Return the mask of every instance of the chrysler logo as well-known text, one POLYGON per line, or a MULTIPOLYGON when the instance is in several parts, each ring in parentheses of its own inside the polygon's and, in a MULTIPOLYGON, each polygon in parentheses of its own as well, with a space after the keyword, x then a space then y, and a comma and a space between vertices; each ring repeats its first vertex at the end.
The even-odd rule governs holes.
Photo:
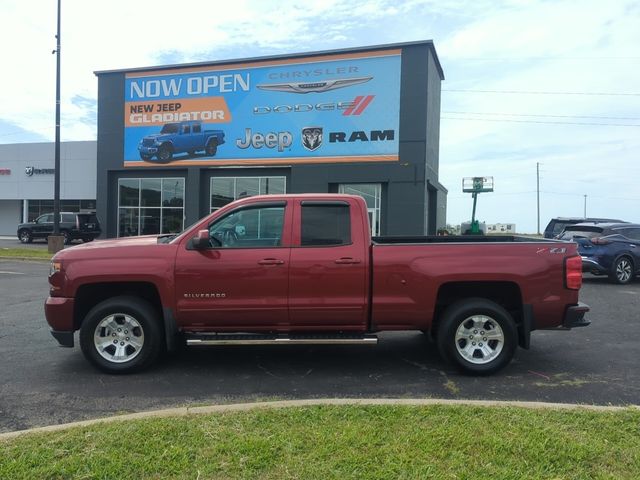
POLYGON ((284 83, 262 84, 257 85, 258 89, 273 91, 278 91, 292 93, 299 93, 303 94, 308 93, 320 93, 363 83, 367 82, 374 77, 358 77, 360 78, 340 79, 312 82, 292 82, 284 83))
POLYGON ((310 151, 315 151, 321 146, 323 138, 323 127, 307 127, 302 129, 302 143, 304 148, 310 151))

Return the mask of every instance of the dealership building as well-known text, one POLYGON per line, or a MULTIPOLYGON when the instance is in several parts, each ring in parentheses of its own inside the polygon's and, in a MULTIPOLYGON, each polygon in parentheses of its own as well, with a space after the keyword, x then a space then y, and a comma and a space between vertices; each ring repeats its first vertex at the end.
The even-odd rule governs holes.
MULTIPOLYGON (((17 224, 35 220, 39 215, 53 212, 55 143, 0 144, 0 235, 17 236, 17 224)), ((96 176, 97 162, 95 141, 79 141, 61 143, 60 156, 61 160, 60 203, 61 211, 69 212, 96 211, 96 176)))
POLYGON ((235 60, 97 72, 98 88, 97 181, 96 187, 97 213, 107 237, 176 232, 235 199, 246 195, 292 193, 348 193, 362 195, 367 203, 373 233, 381 235, 430 235, 445 224, 447 190, 438 182, 441 81, 445 78, 432 41, 425 41, 381 46, 235 60))

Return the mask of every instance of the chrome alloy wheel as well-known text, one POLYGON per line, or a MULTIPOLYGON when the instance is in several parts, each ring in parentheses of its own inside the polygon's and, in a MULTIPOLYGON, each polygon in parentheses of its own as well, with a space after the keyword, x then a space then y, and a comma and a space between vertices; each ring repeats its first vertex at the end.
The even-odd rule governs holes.
POLYGON ((617 278, 620 283, 626 283, 630 280, 632 273, 632 265, 630 261, 626 258, 622 258, 617 262, 616 267, 616 271, 615 273, 617 278))
POLYGON ((144 344, 144 332, 139 322, 133 317, 129 315, 121 313, 115 313, 106 317, 99 322, 94 332, 93 340, 97 352, 105 359, 110 362, 117 363, 123 363, 131 360, 138 356, 141 351, 144 344))
POLYGON ((492 318, 484 315, 475 315, 467 318, 461 322, 457 329, 455 337, 456 348, 459 354, 468 362, 478 365, 487 364, 496 358, 501 352, 505 343, 505 338, 504 333, 498 322, 492 318))

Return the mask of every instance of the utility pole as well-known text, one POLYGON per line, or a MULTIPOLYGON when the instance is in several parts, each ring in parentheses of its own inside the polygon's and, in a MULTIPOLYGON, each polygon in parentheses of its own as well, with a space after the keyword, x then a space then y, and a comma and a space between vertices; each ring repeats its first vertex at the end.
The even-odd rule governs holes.
POLYGON ((539 178, 539 162, 536 163, 537 177, 537 235, 540 235, 540 199, 539 178))
POLYGON ((56 48, 52 53, 56 54, 56 100, 55 123, 55 143, 54 178, 54 214, 53 235, 49 237, 48 244, 48 249, 51 254, 63 249, 63 239, 60 235, 60 230, 59 226, 60 218, 60 75, 61 53, 61 0, 57 0, 57 23, 56 48))

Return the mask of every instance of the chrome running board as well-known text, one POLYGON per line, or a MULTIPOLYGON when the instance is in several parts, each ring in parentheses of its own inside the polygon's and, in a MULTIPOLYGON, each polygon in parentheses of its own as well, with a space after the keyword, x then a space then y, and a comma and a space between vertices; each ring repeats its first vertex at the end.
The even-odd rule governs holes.
POLYGON ((187 346, 237 345, 364 345, 376 345, 378 342, 378 337, 371 334, 286 334, 282 335, 262 334, 221 334, 191 333, 187 334, 186 341, 187 346))

